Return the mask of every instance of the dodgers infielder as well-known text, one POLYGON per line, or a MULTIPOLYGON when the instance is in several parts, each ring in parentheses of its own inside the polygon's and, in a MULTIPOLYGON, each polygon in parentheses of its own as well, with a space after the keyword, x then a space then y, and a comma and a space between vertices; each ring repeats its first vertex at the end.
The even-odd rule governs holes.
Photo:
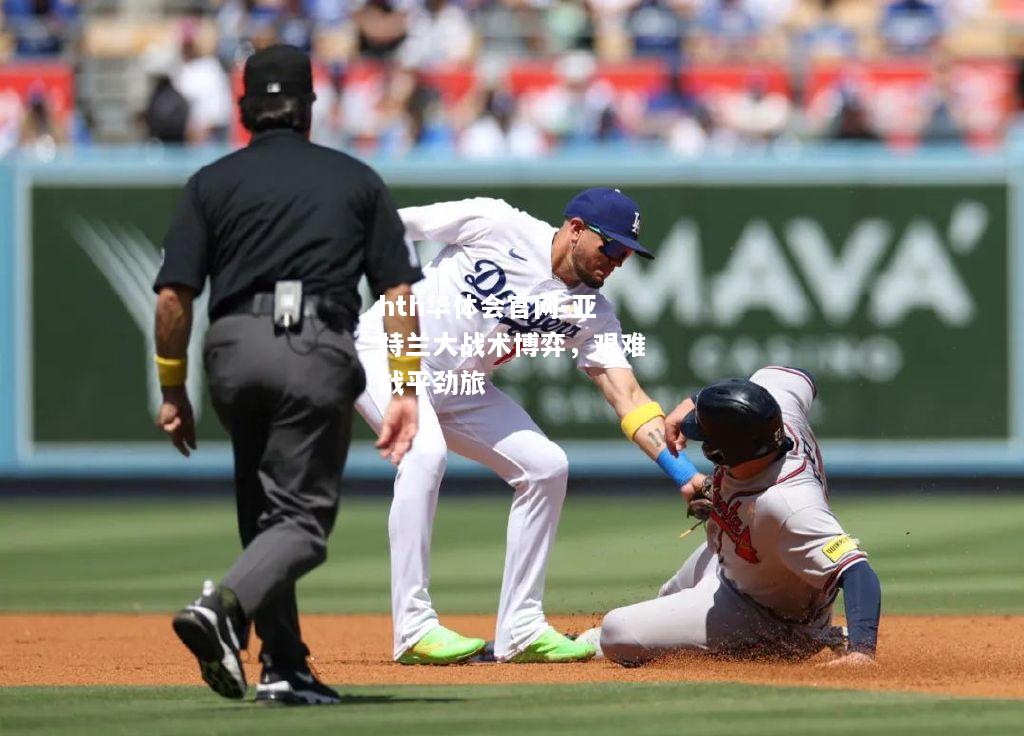
MULTIPOLYGON (((454 304, 462 298, 504 305, 498 313, 446 314, 420 308, 422 336, 433 340, 446 333, 460 345, 468 334, 486 340, 500 333, 551 332, 564 336, 566 351, 578 350, 577 365, 588 374, 619 415, 625 433, 682 485, 696 472, 686 461, 672 463, 664 438, 664 412, 642 391, 623 353, 620 324, 610 303, 597 292, 607 277, 632 253, 653 257, 638 241, 640 216, 637 204, 616 189, 589 189, 569 201, 562 226, 556 228, 497 199, 478 198, 399 210, 409 239, 439 241, 448 245, 424 270, 425 278, 413 287, 420 304, 454 304), (525 321, 511 316, 511 301, 564 304, 580 294, 594 296, 591 316, 563 315, 525 321), (598 335, 615 333, 616 341, 598 340, 598 335)), ((420 429, 415 442, 398 467, 389 522, 395 659, 404 664, 446 664, 467 659, 483 649, 484 640, 464 637, 440 625, 428 591, 432 525, 448 449, 488 466, 514 488, 514 496, 508 522, 506 555, 495 637, 495 656, 499 661, 547 662, 584 660, 594 655, 593 645, 568 639, 547 625, 542 607, 546 568, 566 491, 568 468, 566 455, 511 398, 486 379, 483 395, 453 395, 419 392, 420 429)), ((382 307, 379 303, 361 316, 356 345, 368 378, 368 387, 355 406, 376 432, 392 389, 385 375, 387 348, 382 323, 382 307)), ((509 357, 491 351, 469 355, 445 351, 422 359, 425 372, 476 370, 488 375, 509 357)))
POLYGON ((668 440, 677 449, 685 445, 685 438, 702 441, 704 454, 717 465, 712 478, 712 508, 707 526, 707 539, 661 589, 657 598, 608 612, 600 628, 600 647, 605 657, 625 665, 638 664, 672 651, 691 649, 742 654, 810 655, 827 645, 842 647, 841 630, 831 626, 832 605, 839 589, 843 588, 849 635, 843 662, 870 662, 875 651, 881 594, 878 580, 857 540, 847 534, 831 511, 821 452, 807 417, 817 390, 808 373, 772 365, 756 372, 749 381, 731 380, 712 384, 681 404, 667 417, 668 440))

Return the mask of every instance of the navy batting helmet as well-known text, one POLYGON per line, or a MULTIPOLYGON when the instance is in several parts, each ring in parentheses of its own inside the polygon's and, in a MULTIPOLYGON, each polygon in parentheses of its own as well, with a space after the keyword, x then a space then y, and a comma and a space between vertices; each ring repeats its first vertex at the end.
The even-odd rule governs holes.
POLYGON ((699 391, 695 398, 695 409, 684 418, 680 428, 687 438, 703 442, 702 452, 713 463, 725 466, 734 466, 769 454, 788 451, 792 444, 784 432, 781 408, 772 395, 763 387, 751 381, 742 379, 729 379, 712 384, 699 391))

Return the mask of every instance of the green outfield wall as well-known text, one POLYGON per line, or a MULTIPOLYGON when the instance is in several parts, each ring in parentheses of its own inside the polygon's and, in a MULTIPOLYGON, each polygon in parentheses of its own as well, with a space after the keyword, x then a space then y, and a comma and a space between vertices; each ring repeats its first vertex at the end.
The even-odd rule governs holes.
MULTIPOLYGON (((1019 285, 1016 171, 1009 160, 897 161, 880 155, 862 160, 735 163, 685 169, 626 160, 610 170, 588 163, 501 167, 381 165, 399 206, 478 196, 499 197, 556 225, 563 205, 574 192, 589 185, 621 185, 642 207, 641 240, 658 255, 654 262, 631 259, 602 289, 619 310, 624 332, 642 334, 645 354, 632 361, 643 386, 664 405, 672 405, 703 383, 773 364, 799 366, 816 375, 819 391, 814 420, 836 472, 919 473, 946 468, 1015 472, 1022 468, 1016 300, 1019 285)), ((230 464, 226 443, 209 406, 200 408, 201 451, 192 465, 174 458, 151 426, 158 392, 152 368, 152 280, 160 261, 159 246, 184 178, 204 160, 196 157, 139 165, 101 161, 10 164, 6 173, 9 251, 4 265, 13 303, 5 320, 12 380, 7 387, 4 467, 13 472, 226 473, 230 464)), ((521 401, 549 435, 567 446, 574 465, 605 473, 648 472, 646 461, 620 438, 613 414, 569 357, 513 360, 498 371, 498 384, 521 401)), ((358 447, 351 468, 358 476, 389 473, 364 447, 358 447)), ((198 340, 207 323, 200 318, 191 356, 199 366, 198 340)), ((204 393, 200 373, 193 370, 192 395, 204 393)), ((455 472, 475 472, 469 465, 455 464, 455 472)))

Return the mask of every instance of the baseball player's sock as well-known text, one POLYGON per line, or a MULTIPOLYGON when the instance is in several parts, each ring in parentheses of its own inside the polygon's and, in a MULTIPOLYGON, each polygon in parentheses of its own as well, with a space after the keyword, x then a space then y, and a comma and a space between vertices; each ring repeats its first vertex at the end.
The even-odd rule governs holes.
POLYGON ((486 643, 483 639, 465 637, 442 626, 437 626, 426 634, 403 654, 397 661, 401 664, 411 665, 415 664, 444 665, 464 662, 482 650, 486 643))
POLYGON ((570 639, 552 628, 548 628, 542 635, 509 661, 513 663, 550 663, 584 661, 593 658, 596 652, 595 648, 590 642, 570 639))

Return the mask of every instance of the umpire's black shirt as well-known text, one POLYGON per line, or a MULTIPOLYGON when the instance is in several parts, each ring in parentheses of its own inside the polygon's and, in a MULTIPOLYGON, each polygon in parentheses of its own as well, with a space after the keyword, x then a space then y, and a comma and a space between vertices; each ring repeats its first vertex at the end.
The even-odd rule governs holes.
POLYGON ((358 280, 365 271, 374 295, 400 283, 413 283, 423 276, 404 240, 404 229, 384 184, 374 170, 343 153, 313 144, 296 131, 280 129, 257 133, 249 145, 199 170, 187 183, 163 245, 165 257, 154 286, 183 285, 200 292, 208 274, 211 286, 209 309, 211 321, 245 307, 256 293, 274 291, 276 280, 302 280, 305 294, 330 298, 341 310, 341 322, 351 329, 359 312, 358 280))

